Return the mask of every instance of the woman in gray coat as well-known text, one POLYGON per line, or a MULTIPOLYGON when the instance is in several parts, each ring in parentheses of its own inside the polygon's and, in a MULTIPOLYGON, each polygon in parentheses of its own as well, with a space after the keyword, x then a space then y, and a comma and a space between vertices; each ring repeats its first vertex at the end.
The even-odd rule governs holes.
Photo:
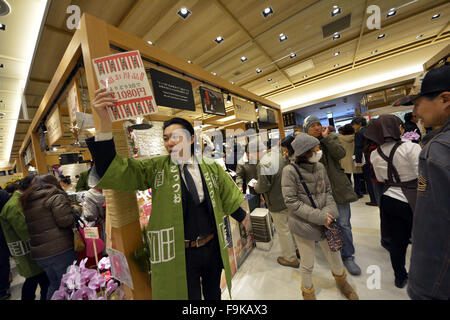
POLYGON ((314 264, 315 248, 315 242, 318 241, 331 268, 332 273, 341 292, 350 300, 358 300, 358 295, 346 280, 346 274, 339 251, 335 252, 331 251, 325 236, 324 227, 328 227, 332 221, 338 217, 338 210, 331 192, 331 187, 324 165, 318 162, 322 155, 319 140, 304 133, 298 133, 291 145, 294 150, 295 162, 285 167, 282 174, 282 191, 285 203, 289 210, 289 226, 299 249, 301 258, 300 270, 302 279, 301 291, 305 300, 315 300, 315 291, 312 282, 312 273, 314 264), (303 187, 297 170, 300 172, 315 202, 316 208, 312 205, 307 193, 303 187))

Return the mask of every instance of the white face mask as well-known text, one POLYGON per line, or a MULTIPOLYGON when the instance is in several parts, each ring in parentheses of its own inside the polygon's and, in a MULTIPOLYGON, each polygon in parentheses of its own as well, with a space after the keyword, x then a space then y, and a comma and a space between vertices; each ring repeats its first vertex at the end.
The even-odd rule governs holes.
POLYGON ((308 160, 309 162, 314 163, 318 163, 321 158, 323 153, 322 150, 320 150, 316 152, 313 152, 313 154, 308 160))

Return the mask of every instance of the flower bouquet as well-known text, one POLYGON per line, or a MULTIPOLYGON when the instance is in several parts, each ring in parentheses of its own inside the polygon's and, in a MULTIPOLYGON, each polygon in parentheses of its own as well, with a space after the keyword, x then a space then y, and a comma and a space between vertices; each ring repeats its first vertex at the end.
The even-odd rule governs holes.
POLYGON ((405 134, 401 137, 404 139, 412 141, 416 141, 420 139, 420 135, 416 132, 418 130, 416 129, 413 131, 411 131, 404 133, 405 134))
POLYGON ((77 267, 76 262, 72 265, 68 267, 66 274, 63 275, 59 289, 55 291, 51 299, 54 300, 120 300, 124 299, 124 293, 118 282, 111 278, 111 274, 110 270, 111 265, 108 257, 104 257, 99 262, 98 267, 99 271, 93 269, 89 269, 85 267, 88 258, 83 259, 77 267))

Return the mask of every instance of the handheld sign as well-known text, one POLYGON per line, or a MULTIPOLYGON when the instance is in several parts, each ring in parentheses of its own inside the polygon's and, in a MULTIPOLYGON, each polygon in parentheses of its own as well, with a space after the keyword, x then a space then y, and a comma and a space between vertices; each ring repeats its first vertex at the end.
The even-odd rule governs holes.
MULTIPOLYGON (((85 238, 88 239, 92 239, 94 240, 99 238, 98 228, 96 227, 85 227, 84 230, 85 238)), ((92 241, 94 250, 95 258, 97 266, 98 266, 98 260, 97 253, 96 242, 94 241, 92 241)))
POLYGON ((159 112, 152 93, 141 56, 138 50, 136 50, 93 59, 93 64, 98 82, 101 88, 107 88, 118 101, 114 106, 109 107, 108 112, 112 122, 119 121, 155 113, 159 112))

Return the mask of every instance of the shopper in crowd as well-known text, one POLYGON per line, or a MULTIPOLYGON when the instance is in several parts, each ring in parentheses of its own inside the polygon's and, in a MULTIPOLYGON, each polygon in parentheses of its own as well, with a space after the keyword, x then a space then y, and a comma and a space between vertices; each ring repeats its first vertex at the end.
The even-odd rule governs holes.
POLYGON ((30 241, 30 237, 20 201, 21 196, 30 185, 34 177, 33 175, 29 175, 18 183, 18 188, 0 212, 0 224, 4 231, 5 238, 8 244, 9 250, 16 263, 16 266, 20 275, 25 278, 22 288, 21 300, 35 300, 37 287, 39 284, 40 290, 40 300, 46 300, 49 285, 49 281, 46 272, 37 265, 35 261, 31 256, 30 241))
POLYGON ((287 136, 282 140, 281 145, 282 153, 283 157, 287 162, 291 162, 294 158, 294 151, 291 145, 292 141, 294 141, 294 136, 287 136))
POLYGON ((14 192, 18 189, 18 183, 16 182, 12 182, 14 183, 10 183, 5 187, 5 191, 11 196, 12 196, 14 192))
MULTIPOLYGON (((0 300, 6 300, 11 297, 10 290, 10 269, 11 271, 10 264, 10 254, 6 240, 3 231, 2 227, 0 227, 0 300)), ((10 198, 10 195, 4 190, 0 190, 0 210, 4 209, 3 208, 10 198)))
POLYGON ((21 196, 21 202, 27 225, 31 241, 31 257, 36 260, 37 265, 44 269, 50 282, 47 295, 47 299, 51 299, 54 292, 59 288, 62 276, 66 271, 67 267, 77 260, 77 256, 74 250, 73 235, 72 227, 73 223, 73 219, 72 210, 68 196, 62 189, 58 181, 53 175, 48 174, 35 176, 30 187, 21 196))
POLYGON ((355 192, 359 198, 363 197, 361 191, 361 186, 362 168, 356 166, 353 158, 354 148, 354 142, 355 132, 351 124, 347 124, 342 127, 342 135, 338 136, 340 141, 345 150, 345 157, 340 160, 341 167, 343 168, 349 180, 351 181, 351 177, 353 174, 354 188, 355 192))
POLYGON ((423 138, 424 146, 419 156, 419 173, 417 193, 417 200, 414 214, 412 236, 412 245, 408 285, 408 295, 413 299, 435 299, 450 300, 450 270, 449 266, 450 230, 450 198, 448 194, 450 182, 450 66, 446 65, 421 74, 417 77, 409 95, 395 104, 414 104, 414 113, 422 120, 425 127, 440 127, 423 138))
POLYGON ((63 189, 61 190, 67 191, 71 186, 71 181, 70 176, 68 176, 60 175, 59 179, 60 187, 63 189))
POLYGON ((256 179, 257 177, 258 152, 258 151, 253 149, 251 153, 249 149, 249 143, 245 147, 245 152, 247 156, 246 162, 242 163, 238 163, 236 170, 237 177, 236 182, 237 185, 241 191, 241 192, 246 193, 246 190, 249 189, 250 193, 256 196, 257 194, 253 188, 247 185, 252 179, 256 179))
POLYGON ((401 120, 396 115, 386 114, 374 120, 365 132, 365 136, 379 146, 372 152, 370 160, 372 164, 378 181, 384 182, 383 194, 381 198, 380 208, 381 220, 381 233, 386 235, 390 241, 388 248, 395 277, 395 286, 402 288, 406 285, 408 277, 405 265, 406 252, 411 234, 413 219, 413 215, 417 192, 418 164, 421 149, 419 145, 410 141, 402 141, 400 128, 401 120))
POLYGON ((303 298, 309 300, 315 300, 315 289, 312 282, 312 274, 314 265, 315 249, 315 242, 318 241, 329 264, 339 290, 350 300, 357 300, 358 296, 346 279, 346 274, 339 251, 331 251, 325 236, 323 227, 327 228, 333 220, 340 215, 332 195, 330 182, 324 165, 318 161, 322 158, 322 150, 320 150, 320 141, 316 138, 304 133, 299 133, 291 144, 295 152, 295 163, 285 166, 282 175, 282 192, 285 203, 289 210, 289 225, 299 249, 301 258, 300 263, 300 269, 302 281, 301 287, 303 298))
POLYGON ((323 155, 320 161, 325 167, 331 184, 332 194, 337 206, 339 213, 339 217, 337 221, 342 230, 344 238, 344 246, 341 251, 341 255, 343 260, 344 265, 352 275, 361 275, 361 270, 354 260, 355 247, 354 249, 351 221, 351 214, 350 203, 358 200, 358 197, 354 191, 351 183, 345 174, 339 162, 345 155, 345 150, 340 143, 337 135, 329 132, 328 127, 323 128, 319 119, 315 116, 309 116, 304 120, 303 128, 306 133, 318 139, 320 143, 323 155))
POLYGON ((271 149, 270 140, 267 145, 268 151, 261 159, 257 166, 257 184, 253 187, 258 194, 264 194, 264 198, 272 219, 279 238, 282 252, 282 256, 277 258, 277 262, 281 265, 289 267, 298 268, 300 262, 296 259, 300 257, 298 253, 297 256, 293 237, 290 231, 288 221, 288 211, 282 196, 281 183, 282 172, 284 167, 289 163, 283 157, 278 146, 271 149))
POLYGON ((364 147, 366 144, 366 140, 364 136, 364 133, 366 129, 367 122, 365 118, 360 115, 352 120, 351 124, 355 131, 355 146, 354 153, 356 166, 361 167, 363 171, 363 176, 368 194, 369 194, 370 200, 369 202, 366 202, 366 205, 373 206, 377 206, 375 196, 373 190, 373 186, 370 177, 370 168, 369 159, 366 158, 363 152, 364 147))
POLYGON ((405 119, 404 126, 404 133, 410 132, 414 132, 418 134, 419 138, 415 140, 413 140, 413 142, 418 143, 420 142, 422 135, 420 130, 417 124, 418 123, 418 119, 417 114, 416 114, 412 112, 409 112, 404 115, 404 121, 405 119))
POLYGON ((163 131, 164 145, 169 155, 141 161, 123 158, 116 154, 112 134, 112 123, 105 108, 117 101, 105 89, 98 89, 95 94, 95 98, 91 104, 100 121, 95 137, 86 140, 96 165, 97 174, 102 178, 96 188, 118 190, 144 190, 152 187, 152 212, 147 232, 154 246, 161 248, 161 256, 151 252, 152 288, 153 299, 201 299, 202 293, 205 299, 221 300, 220 279, 224 268, 228 287, 231 288, 231 273, 229 265, 228 250, 225 244, 222 226, 224 214, 230 215, 240 222, 247 218, 245 211, 240 208, 244 197, 227 173, 214 160, 194 157, 194 129, 188 121, 180 118, 173 118, 163 123, 163 131), (168 247, 157 241, 168 236, 175 240, 168 247))

